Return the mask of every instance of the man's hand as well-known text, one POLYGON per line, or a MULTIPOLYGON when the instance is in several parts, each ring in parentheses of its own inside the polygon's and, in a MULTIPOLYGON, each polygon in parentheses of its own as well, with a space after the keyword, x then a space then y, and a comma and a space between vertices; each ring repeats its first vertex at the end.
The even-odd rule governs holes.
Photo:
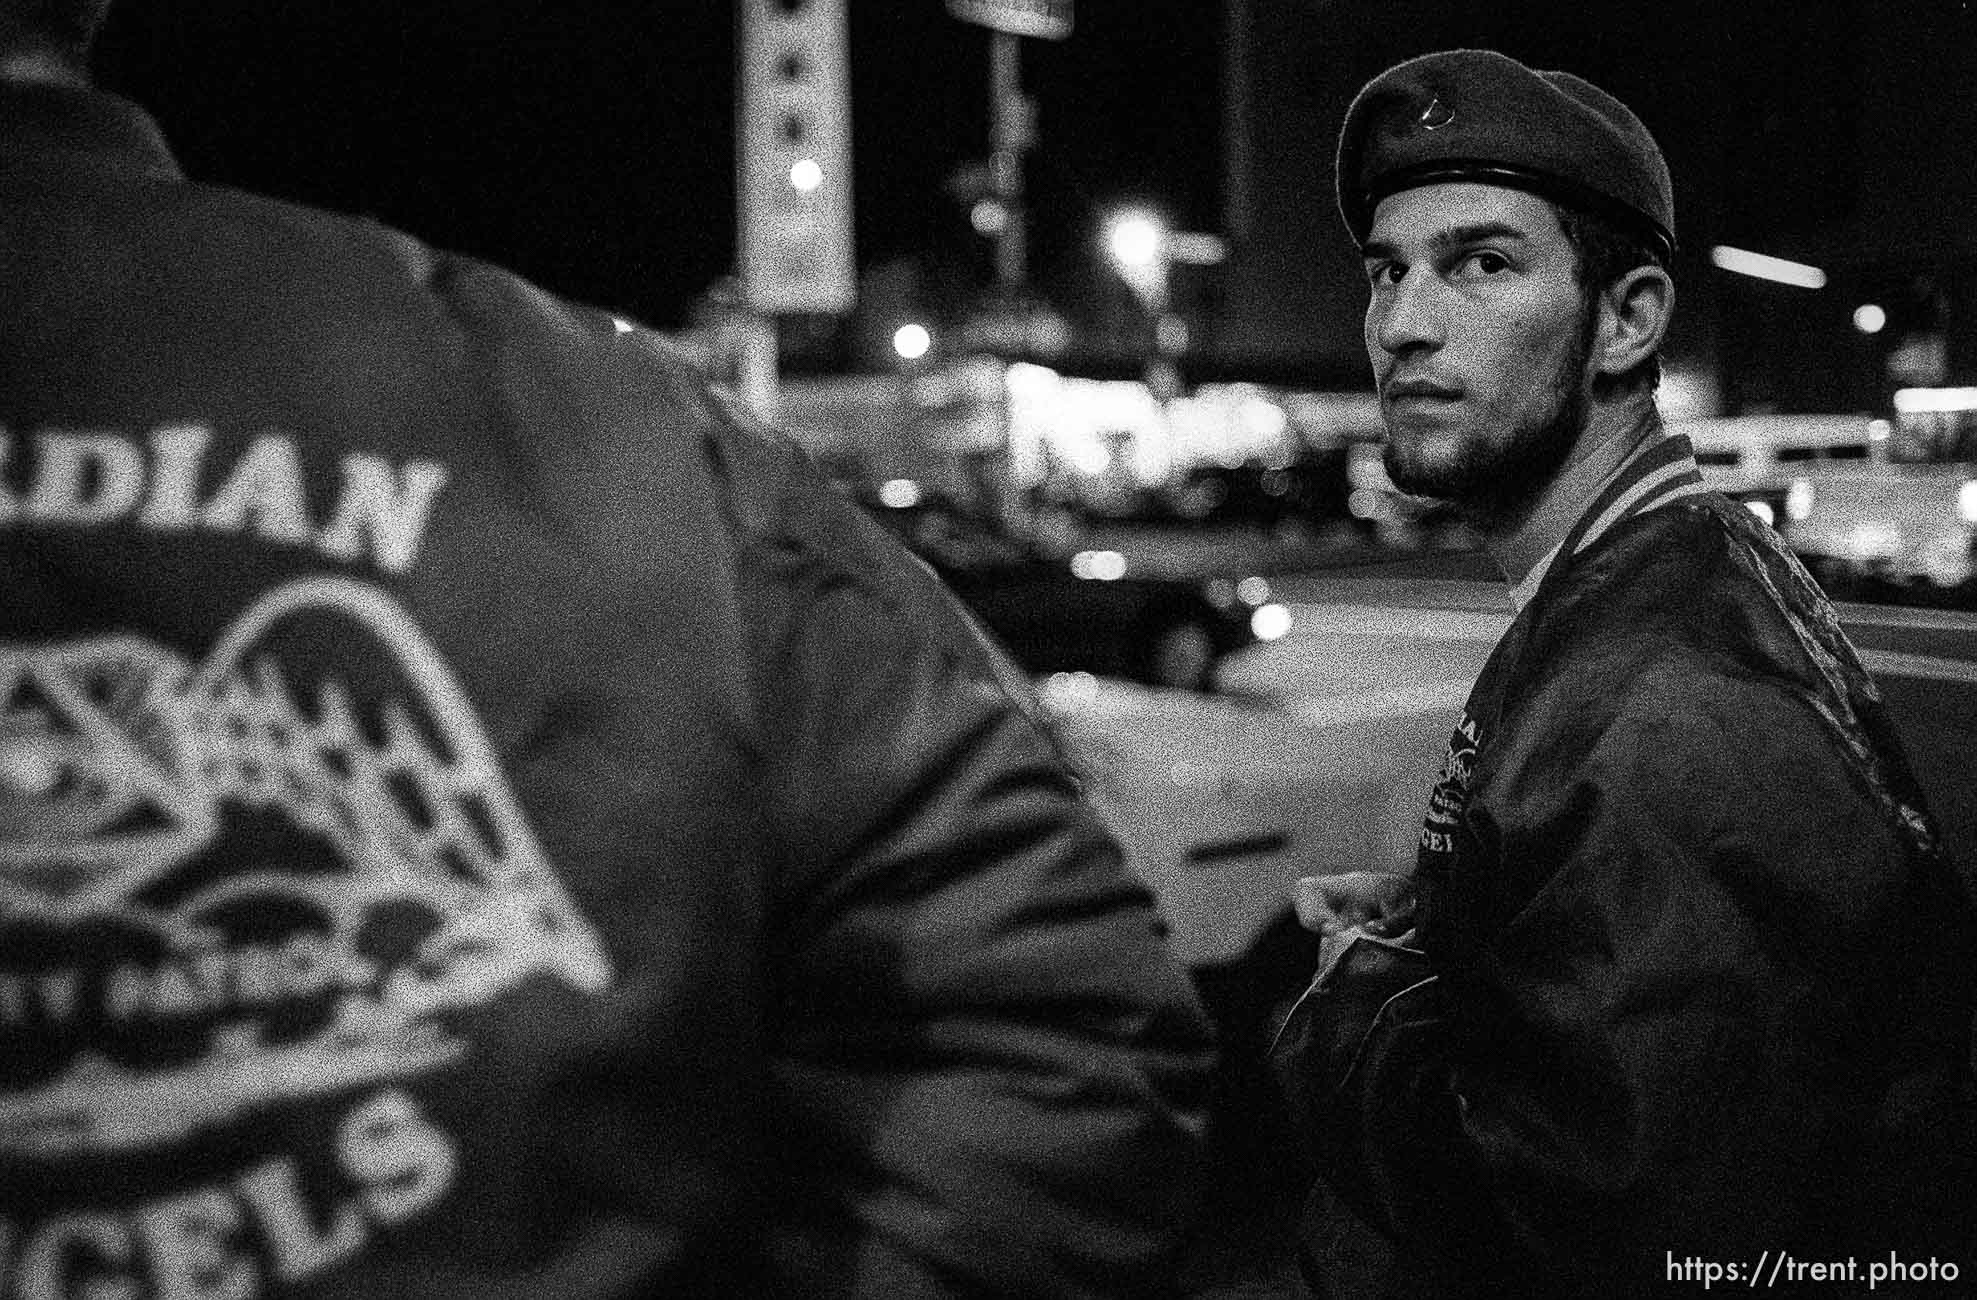
POLYGON ((1412 878, 1396 873, 1359 871, 1300 878, 1293 894, 1298 919, 1305 928, 1327 938, 1338 938, 1355 931, 1378 937, 1395 938, 1405 934, 1416 923, 1416 898, 1412 878))
POLYGON ((1271 1065, 1285 1091, 1295 1123, 1318 1151, 1360 1140, 1351 1134, 1352 1103, 1342 1106, 1337 1091, 1344 1086, 1384 1008, 1399 993, 1430 980, 1434 973, 1425 954, 1414 946, 1417 904, 1413 878, 1397 873, 1360 871, 1299 879, 1293 893, 1300 924, 1320 936, 1316 971, 1310 984, 1285 1015, 1270 1049, 1271 1065))

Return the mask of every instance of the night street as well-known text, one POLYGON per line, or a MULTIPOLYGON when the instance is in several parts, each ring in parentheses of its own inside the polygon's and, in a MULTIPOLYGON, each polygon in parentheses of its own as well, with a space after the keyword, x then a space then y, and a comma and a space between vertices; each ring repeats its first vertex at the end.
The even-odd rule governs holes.
POLYGON ((1791 1294, 1962 1295, 1977 1273, 1977 0, 1128 0, 782 0, 589 6, 517 0, 0 0, 0 1300, 959 1300, 1659 1300, 1782 1278, 1791 1294))

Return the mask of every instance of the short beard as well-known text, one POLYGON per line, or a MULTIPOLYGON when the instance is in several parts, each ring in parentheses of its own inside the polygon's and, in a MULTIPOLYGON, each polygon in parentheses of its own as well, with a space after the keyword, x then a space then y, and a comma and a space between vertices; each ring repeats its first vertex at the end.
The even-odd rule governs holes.
POLYGON ((1453 464, 1420 467, 1418 473, 1397 463, 1391 439, 1382 458, 1389 477, 1401 493, 1449 503, 1478 523, 1516 516, 1522 505, 1549 484, 1565 463, 1586 427, 1589 403, 1587 375, 1598 316, 1588 303, 1573 345, 1545 385, 1551 398, 1547 412, 1514 430, 1501 443, 1470 442, 1453 464))

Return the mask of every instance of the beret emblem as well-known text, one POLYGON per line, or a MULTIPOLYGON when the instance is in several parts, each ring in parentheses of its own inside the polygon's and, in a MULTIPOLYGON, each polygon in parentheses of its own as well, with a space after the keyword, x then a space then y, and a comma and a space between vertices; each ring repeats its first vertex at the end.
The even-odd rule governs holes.
POLYGON ((1422 110, 1417 120, 1425 130, 1434 131, 1446 126, 1454 120, 1455 110, 1438 97, 1431 97, 1430 103, 1422 110))

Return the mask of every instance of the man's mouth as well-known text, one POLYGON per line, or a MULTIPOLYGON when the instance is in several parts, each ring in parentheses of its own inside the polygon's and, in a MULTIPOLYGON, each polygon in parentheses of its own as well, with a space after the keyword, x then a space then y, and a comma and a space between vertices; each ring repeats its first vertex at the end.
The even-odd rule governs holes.
POLYGON ((1391 404, 1405 401, 1446 402, 1457 400, 1462 396, 1461 389, 1424 380, 1411 379, 1387 383, 1383 391, 1384 399, 1391 404))

